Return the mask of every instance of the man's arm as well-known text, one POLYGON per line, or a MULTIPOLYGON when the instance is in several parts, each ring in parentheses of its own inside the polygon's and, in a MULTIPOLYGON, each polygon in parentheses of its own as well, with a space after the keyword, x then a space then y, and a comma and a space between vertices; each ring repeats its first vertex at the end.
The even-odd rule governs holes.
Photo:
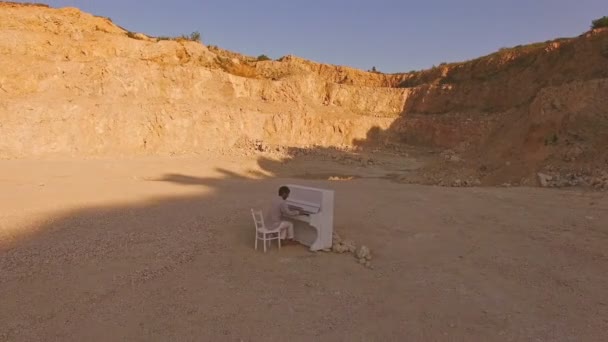
POLYGON ((281 205, 281 211, 284 215, 291 216, 296 216, 300 214, 300 212, 296 210, 291 210, 288 206, 286 202, 283 202, 281 205))

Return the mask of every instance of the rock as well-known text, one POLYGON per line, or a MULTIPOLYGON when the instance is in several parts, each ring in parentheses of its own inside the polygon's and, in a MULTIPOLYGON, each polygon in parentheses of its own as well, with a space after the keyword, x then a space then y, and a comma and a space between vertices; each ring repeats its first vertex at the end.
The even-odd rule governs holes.
POLYGON ((476 186, 481 186, 482 183, 481 182, 479 179, 475 179, 473 182, 473 185, 476 186))
POLYGON ((445 158, 446 160, 450 160, 451 158, 455 153, 454 151, 448 149, 448 150, 443 151, 441 154, 441 156, 445 158))
POLYGON ((568 186, 570 182, 566 179, 556 179, 554 182, 550 183, 550 186, 557 187, 564 187, 568 186))
POLYGON ((140 33, 136 33, 134 36, 136 39, 141 40, 148 40, 149 42, 150 38, 144 34, 140 33))
POLYGON ((349 240, 345 240, 343 243, 343 244, 348 251, 351 252, 355 252, 356 250, 356 246, 354 242, 355 241, 349 240))
POLYGON ((597 189, 601 189, 607 186, 608 184, 608 182, 602 180, 598 178, 594 178, 591 183, 591 187, 592 186, 597 189))
POLYGON ((537 173, 538 180, 541 187, 547 187, 551 184, 548 183, 554 178, 552 176, 541 173, 537 173))
POLYGON ((371 252, 368 247, 364 246, 361 246, 356 252, 356 254, 357 258, 362 259, 367 259, 367 258, 371 259, 371 252))
POLYGON ((366 263, 366 260, 363 258, 361 258, 358 260, 359 264, 363 264, 362 265, 366 263))
POLYGON ((452 184, 453 187, 460 187, 462 185, 462 181, 460 179, 456 179, 452 184))
POLYGON ((356 251, 356 243, 352 240, 342 240, 342 239, 337 233, 333 233, 332 240, 333 238, 332 250, 333 252, 338 253, 344 253, 348 252, 351 253, 355 253, 356 251))
POLYGON ((462 160, 459 156, 455 155, 451 155, 453 156, 450 156, 448 160, 451 162, 461 162, 462 160))
POLYGON ((342 243, 342 239, 338 236, 334 236, 332 239, 332 244, 334 245, 338 245, 342 243))
POLYGON ((576 161, 577 158, 581 156, 584 152, 584 150, 579 146, 574 146, 568 150, 564 156, 563 160, 569 162, 576 161))
POLYGON ((334 243, 338 243, 341 242, 341 238, 339 234, 334 232, 332 238, 334 242, 334 243))
POLYGON ((371 266, 372 266, 370 261, 367 261, 365 264, 365 265, 367 268, 371 268, 371 266))

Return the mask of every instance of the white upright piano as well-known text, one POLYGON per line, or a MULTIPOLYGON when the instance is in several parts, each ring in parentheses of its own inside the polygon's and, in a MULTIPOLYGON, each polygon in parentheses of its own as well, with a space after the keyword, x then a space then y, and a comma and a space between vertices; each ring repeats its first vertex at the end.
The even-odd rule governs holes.
POLYGON ((294 225, 294 235, 295 240, 309 247, 311 251, 315 251, 332 248, 334 203, 334 191, 324 189, 308 187, 292 184, 287 184, 290 190, 290 194, 286 201, 290 209, 300 211, 302 215, 292 217, 294 225))

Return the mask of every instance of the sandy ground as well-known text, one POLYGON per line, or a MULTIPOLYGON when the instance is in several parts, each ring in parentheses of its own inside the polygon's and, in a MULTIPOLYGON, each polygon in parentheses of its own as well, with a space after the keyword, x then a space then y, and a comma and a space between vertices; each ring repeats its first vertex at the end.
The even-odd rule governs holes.
MULTIPOLYGON (((608 330, 608 198, 602 193, 523 188, 475 188, 459 189, 405 185, 377 178, 334 181, 289 178, 302 173, 303 164, 259 163, 256 159, 204 158, 166 158, 128 160, 0 161, 0 341, 311 341, 605 341, 608 330), (329 253, 313 253, 297 245, 265 253, 253 250, 253 225, 248 209, 266 204, 279 185, 289 182, 332 188, 336 191, 335 228, 343 236, 369 246, 374 254, 373 271, 360 266, 352 256, 329 253)), ((353 169, 328 163, 307 163, 305 174, 350 173, 353 169)))

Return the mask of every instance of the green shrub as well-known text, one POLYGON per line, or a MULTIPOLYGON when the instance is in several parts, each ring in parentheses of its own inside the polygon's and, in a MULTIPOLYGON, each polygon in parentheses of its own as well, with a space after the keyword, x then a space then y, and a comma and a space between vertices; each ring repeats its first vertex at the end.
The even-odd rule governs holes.
POLYGON ((189 35, 183 35, 175 37, 163 36, 156 37, 157 41, 166 40, 170 40, 179 41, 181 40, 196 41, 200 42, 201 38, 200 32, 197 31, 193 32, 189 35))
POLYGON ((201 36, 199 32, 197 31, 193 32, 192 32, 189 37, 189 40, 194 41, 201 41, 201 36))
POLYGON ((264 54, 257 56, 257 61, 267 61, 272 60, 269 57, 264 54))
POLYGON ((602 28, 604 27, 608 27, 608 16, 605 16, 603 17, 592 21, 592 29, 602 28))

